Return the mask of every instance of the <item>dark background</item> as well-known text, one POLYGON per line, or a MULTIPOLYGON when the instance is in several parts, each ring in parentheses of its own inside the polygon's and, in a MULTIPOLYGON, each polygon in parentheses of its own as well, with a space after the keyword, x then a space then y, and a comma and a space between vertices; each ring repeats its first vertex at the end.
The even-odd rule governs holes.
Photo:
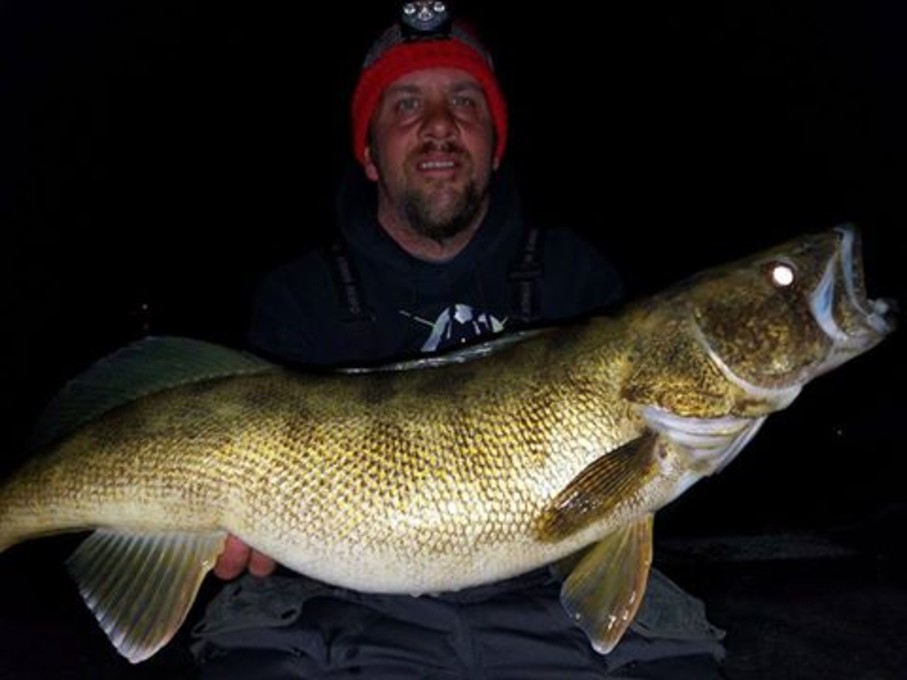
MULTIPOLYGON (((53 390, 92 360, 145 333, 176 333, 234 343, 242 334, 251 294, 260 275, 330 229, 333 184, 349 159, 348 100, 364 50, 393 17, 396 2, 275 3, 119 0, 0 0, 0 386, 7 437, 0 470, 20 461, 30 421, 53 390)), ((583 3, 460 2, 490 45, 511 108, 510 159, 523 183, 526 201, 543 222, 573 224, 621 267, 634 297, 654 291, 683 275, 808 231, 852 220, 862 227, 871 293, 907 300, 903 263, 905 120, 904 4, 892 1, 583 3)), ((904 505, 905 343, 898 332, 877 349, 810 385, 788 410, 773 417, 728 471, 704 482, 659 514, 659 527, 665 537, 865 527, 881 545, 901 542, 904 505)))

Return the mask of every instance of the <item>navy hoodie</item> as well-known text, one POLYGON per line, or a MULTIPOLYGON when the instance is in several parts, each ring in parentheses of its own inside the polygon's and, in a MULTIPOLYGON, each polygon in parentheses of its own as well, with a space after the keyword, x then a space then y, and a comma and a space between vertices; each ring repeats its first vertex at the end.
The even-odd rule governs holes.
MULTIPOLYGON (((249 339, 254 348, 271 357, 292 363, 321 366, 375 362, 443 349, 488 333, 515 329, 521 325, 520 291, 513 275, 525 253, 526 231, 512 174, 504 166, 493 178, 489 211, 472 240, 456 257, 443 263, 425 262, 406 253, 377 223, 377 191, 358 166, 341 183, 337 197, 337 219, 345 259, 339 262, 328 246, 315 248, 268 274, 255 295, 249 339), (353 282, 352 300, 342 284, 344 277, 353 282)), ((555 322, 608 307, 618 301, 624 291, 614 266, 577 234, 561 227, 542 230, 538 275, 531 278, 537 323, 555 322)))

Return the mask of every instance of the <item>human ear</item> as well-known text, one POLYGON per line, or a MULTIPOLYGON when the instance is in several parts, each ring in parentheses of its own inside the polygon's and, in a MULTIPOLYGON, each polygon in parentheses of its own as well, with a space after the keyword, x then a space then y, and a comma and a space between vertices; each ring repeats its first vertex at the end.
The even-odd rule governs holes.
POLYGON ((364 168, 367 178, 372 181, 377 182, 379 178, 379 172, 377 167, 372 160, 371 148, 370 146, 366 146, 364 154, 364 168))

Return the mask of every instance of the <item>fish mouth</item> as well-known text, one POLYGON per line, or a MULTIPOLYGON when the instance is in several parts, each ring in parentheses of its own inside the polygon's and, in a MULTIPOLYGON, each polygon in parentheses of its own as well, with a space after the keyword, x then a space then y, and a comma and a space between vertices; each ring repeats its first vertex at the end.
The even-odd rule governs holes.
MULTIPOLYGON (((835 228, 838 238, 835 256, 830 259, 822 278, 812 295, 811 304, 813 314, 817 322, 834 344, 833 355, 840 355, 842 360, 866 350, 880 341, 896 327, 897 304, 890 298, 870 299, 867 292, 862 254, 862 241, 858 230, 853 224, 843 224, 835 228)), ((832 365, 839 363, 833 360, 832 365)))

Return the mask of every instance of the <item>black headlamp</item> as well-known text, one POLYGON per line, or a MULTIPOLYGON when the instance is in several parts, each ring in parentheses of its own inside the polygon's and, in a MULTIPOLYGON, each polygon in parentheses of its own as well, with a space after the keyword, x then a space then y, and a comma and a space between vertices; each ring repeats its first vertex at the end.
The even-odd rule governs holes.
POLYGON ((400 13, 400 27, 404 40, 420 40, 449 37, 451 28, 451 18, 447 4, 441 0, 411 0, 403 3, 400 13))

